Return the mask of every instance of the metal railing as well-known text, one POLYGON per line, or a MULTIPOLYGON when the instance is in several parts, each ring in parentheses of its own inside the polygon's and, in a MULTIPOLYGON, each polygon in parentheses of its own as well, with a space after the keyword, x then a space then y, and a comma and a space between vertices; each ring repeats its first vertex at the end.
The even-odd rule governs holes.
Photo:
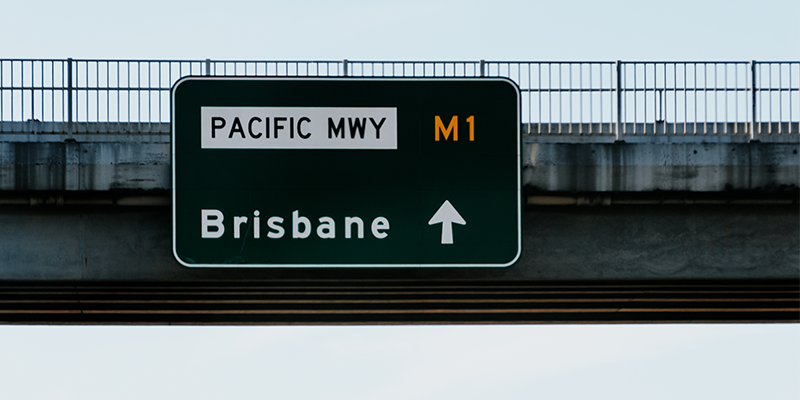
POLYGON ((249 61, 185 60, 148 60, 0 59, 0 133, 165 133, 169 132, 170 88, 180 78, 186 76, 277 76, 293 77, 342 76, 367 77, 508 77, 518 84, 522 92, 521 107, 523 132, 533 137, 624 140, 664 138, 711 137, 746 140, 797 140, 800 117, 800 62, 532 62, 510 61, 249 61))

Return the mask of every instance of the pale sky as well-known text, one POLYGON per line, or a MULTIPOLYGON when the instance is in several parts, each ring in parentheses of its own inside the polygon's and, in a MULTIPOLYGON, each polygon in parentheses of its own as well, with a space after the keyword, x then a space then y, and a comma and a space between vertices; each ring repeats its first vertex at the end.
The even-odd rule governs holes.
MULTIPOLYGON (((468 326, 342 327, 94 327, 0 326, 0 399, 220 399, 306 398, 343 399, 520 399, 800 399, 800 328, 797 324, 737 325, 468 326)), ((0 58, 244 59, 353 60, 493 60, 546 61, 570 60, 761 61, 800 59, 800 1, 685 0, 663 1, 610 0, 536 1, 223 1, 5 1, 1 7, 0 58)))
POLYGON ((693 0, 647 1, 636 0, 492 1, 459 0, 343 1, 304 0, 290 1, 189 1, 141 0, 137 2, 9 0, 3 6, 3 22, 0 27, 0 58, 124 58, 191 59, 410 60, 516 60, 527 61, 592 60, 745 61, 800 60, 800 31, 797 27, 800 7, 798 0, 766 0, 757 2, 741 0, 693 0))

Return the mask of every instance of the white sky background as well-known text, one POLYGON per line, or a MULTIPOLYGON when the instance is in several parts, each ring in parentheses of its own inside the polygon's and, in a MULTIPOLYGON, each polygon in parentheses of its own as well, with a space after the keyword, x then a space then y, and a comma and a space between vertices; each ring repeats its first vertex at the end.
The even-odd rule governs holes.
MULTIPOLYGON (((800 399, 800 326, 794 325, 693 325, 361 327, 0 327, 0 399, 278 398, 457 399, 514 398, 579 399, 800 399)), ((711 1, 695 0, 655 1, 339 1, 206 1, 178 2, 142 0, 137 2, 4 0, 0 12, 0 58, 73 58, 373 60, 653 60, 680 61, 799 60, 800 56, 800 1, 711 1)))
POLYGON ((431 0, 375 1, 362 0, 340 1, 304 0, 290 1, 182 1, 146 0, 123 2, 75 0, 71 1, 3 0, 0 30, 0 58, 123 58, 192 59, 409 60, 518 60, 522 61, 593 60, 601 61, 628 60, 711 61, 800 60, 800 3, 796 0, 678 0, 662 1, 616 0, 515 1, 431 0))
POLYGON ((795 325, 601 325, 595 326, 277 327, 3 327, 0 331, 0 398, 9 399, 297 399, 639 399, 745 399, 796 400, 800 394, 800 329, 795 325))

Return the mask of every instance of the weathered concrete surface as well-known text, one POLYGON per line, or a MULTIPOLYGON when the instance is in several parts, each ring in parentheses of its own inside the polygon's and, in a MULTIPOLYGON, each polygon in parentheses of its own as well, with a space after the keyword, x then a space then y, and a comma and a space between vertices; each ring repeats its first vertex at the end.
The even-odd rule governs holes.
POLYGON ((336 278, 342 279, 608 279, 679 278, 800 278, 800 208, 795 204, 785 205, 728 205, 565 207, 527 207, 524 212, 523 253, 519 262, 506 269, 334 269, 190 269, 177 264, 171 253, 171 220, 169 207, 0 206, 0 280, 203 280, 336 278))
MULTIPOLYGON (((29 279, 152 280, 352 278, 359 279, 425 278, 454 279, 495 279, 742 278, 800 278, 800 211, 797 204, 722 205, 613 205, 606 207, 529 207, 524 211, 523 254, 520 262, 506 269, 275 270, 233 269, 187 269, 177 264, 171 253, 171 219, 167 192, 171 187, 170 135, 75 135, 68 141, 61 135, 3 135, 0 143, 0 280, 29 279), (13 204, 52 204, 33 207, 13 204), (125 207, 147 204, 162 207, 125 207)), ((575 192, 604 196, 630 193, 646 195, 655 191, 686 193, 732 192, 779 194, 778 200, 791 202, 800 187, 800 143, 542 143, 528 136, 523 138, 523 182, 527 193, 559 196, 575 192)), ((618 204, 615 199, 601 204, 618 204)))
POLYGON ((772 191, 777 190, 796 190, 800 185, 800 144, 758 143, 726 143, 660 144, 644 143, 572 144, 533 143, 526 136, 523 157, 523 182, 526 187, 537 191, 586 192, 623 192, 682 191, 710 192, 736 190, 772 191))
MULTIPOLYGON (((800 184, 800 143, 585 143, 579 144, 557 143, 539 143, 533 136, 524 136, 523 141, 523 183, 529 190, 549 192, 648 192, 657 190, 710 192, 736 190, 764 191, 797 190, 800 184)), ((0 190, 15 191, 97 191, 120 190, 167 190, 171 188, 170 135, 118 135, 75 135, 75 141, 64 142, 60 135, 0 135, 0 190)))
POLYGON ((46 141, 38 142, 28 141, 0 142, 0 190, 31 191, 88 191, 169 189, 171 185, 170 152, 170 141, 137 142, 129 140, 132 136, 125 136, 122 141, 60 142, 46 141))

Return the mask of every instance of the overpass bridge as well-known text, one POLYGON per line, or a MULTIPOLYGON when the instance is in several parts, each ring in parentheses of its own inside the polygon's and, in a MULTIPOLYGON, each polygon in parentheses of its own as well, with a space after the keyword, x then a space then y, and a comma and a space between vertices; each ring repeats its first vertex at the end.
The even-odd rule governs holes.
POLYGON ((39 60, 0 59, 0 254, 0 321, 23 323, 407 323, 682 321, 800 321, 800 216, 798 205, 800 194, 800 62, 645 62, 397 61, 39 60), (522 258, 506 269, 357 270, 189 269, 180 266, 171 255, 170 87, 183 76, 382 77, 508 77, 521 89, 522 174, 524 198, 522 258))

